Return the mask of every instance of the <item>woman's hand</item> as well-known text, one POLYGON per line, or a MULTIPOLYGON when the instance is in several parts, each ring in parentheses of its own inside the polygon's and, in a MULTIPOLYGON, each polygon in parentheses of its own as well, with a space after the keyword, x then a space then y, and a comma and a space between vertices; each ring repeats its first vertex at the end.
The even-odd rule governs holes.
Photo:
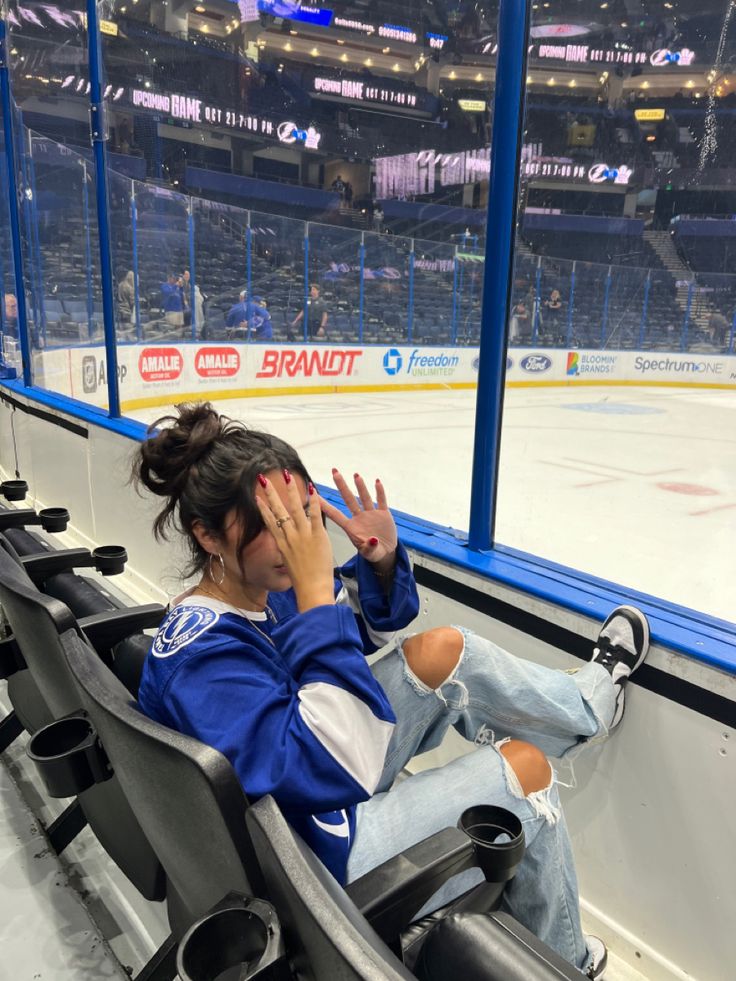
POLYGON ((292 582, 300 613, 317 606, 334 604, 334 564, 331 544, 321 516, 321 502, 311 482, 308 487, 309 503, 307 515, 295 480, 289 472, 284 470, 287 500, 285 504, 268 479, 260 474, 258 478, 264 496, 256 495, 256 501, 265 525, 274 537, 292 582))
POLYGON ((320 498, 321 507, 324 514, 344 531, 360 554, 375 566, 380 573, 390 572, 394 567, 398 536, 393 517, 388 507, 384 488, 380 480, 375 480, 376 502, 375 506, 363 478, 355 473, 354 480, 358 495, 357 499, 338 470, 333 468, 333 479, 350 513, 350 517, 320 498))

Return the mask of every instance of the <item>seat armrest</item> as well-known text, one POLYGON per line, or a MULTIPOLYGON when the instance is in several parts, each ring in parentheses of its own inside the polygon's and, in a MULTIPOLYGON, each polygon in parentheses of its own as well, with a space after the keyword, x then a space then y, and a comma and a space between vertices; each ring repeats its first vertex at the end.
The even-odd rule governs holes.
POLYGON ((85 548, 74 548, 21 556, 21 562, 28 576, 38 587, 52 576, 79 568, 87 568, 95 566, 95 560, 91 552, 85 548))
POLYGON ((166 608, 158 604, 149 604, 134 607, 100 613, 78 619, 78 625, 99 655, 109 654, 110 649, 130 635, 141 632, 146 629, 158 628, 166 612, 166 608))
POLYGON ((420 909, 449 878, 476 865, 473 843, 464 832, 456 828, 445 828, 385 862, 348 885, 345 891, 381 938, 389 942, 395 939, 412 920, 420 909))

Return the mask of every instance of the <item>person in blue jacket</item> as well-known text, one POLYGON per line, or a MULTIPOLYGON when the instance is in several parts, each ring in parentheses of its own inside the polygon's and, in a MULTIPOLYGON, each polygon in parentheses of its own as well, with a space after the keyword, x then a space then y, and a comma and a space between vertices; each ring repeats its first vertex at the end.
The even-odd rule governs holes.
POLYGON ((270 313, 265 305, 247 297, 247 291, 241 291, 239 295, 239 302, 233 305, 227 315, 226 320, 227 333, 228 337, 234 336, 238 331, 243 333, 246 337, 253 337, 257 340, 270 340, 273 336, 272 322, 270 313))
MULTIPOLYGON (((589 662, 572 675, 523 660, 463 628, 439 627, 393 641, 395 632, 408 629, 420 609, 410 558, 398 538, 382 481, 374 481, 375 504, 362 476, 354 474, 355 494, 339 470, 332 471, 345 511, 320 498, 299 455, 284 441, 219 415, 209 404, 192 404, 153 424, 134 465, 138 482, 166 501, 153 526, 158 538, 172 527, 184 531, 196 584, 173 601, 146 658, 138 696, 142 711, 159 722, 217 748, 230 760, 250 800, 272 793, 290 823, 340 883, 347 883, 437 831, 456 824, 463 809, 480 803, 510 808, 523 822, 528 851, 504 894, 505 907, 538 936, 592 978, 601 978, 607 958, 604 944, 581 930, 574 861, 549 756, 564 757, 585 742, 602 739, 622 721, 626 680, 647 655, 649 626, 639 610, 619 606, 604 623, 589 662), (438 746, 451 725, 475 746, 475 750, 443 766, 395 780, 414 756, 438 746), (344 532, 355 554, 336 570, 323 515, 344 532), (369 666, 365 656, 389 645, 388 653, 369 666)), ((481 881, 476 868, 448 881, 421 912, 437 908, 481 881)))
POLYGON ((162 303, 165 320, 172 325, 180 327, 184 325, 184 301, 182 280, 171 274, 167 278, 166 282, 161 284, 162 303))

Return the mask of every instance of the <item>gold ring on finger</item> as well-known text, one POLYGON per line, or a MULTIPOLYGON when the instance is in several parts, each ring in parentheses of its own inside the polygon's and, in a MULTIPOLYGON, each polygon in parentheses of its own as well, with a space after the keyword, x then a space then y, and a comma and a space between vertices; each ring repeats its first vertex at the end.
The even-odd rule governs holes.
POLYGON ((276 526, 280 529, 284 524, 292 519, 291 515, 287 515, 276 520, 276 526))

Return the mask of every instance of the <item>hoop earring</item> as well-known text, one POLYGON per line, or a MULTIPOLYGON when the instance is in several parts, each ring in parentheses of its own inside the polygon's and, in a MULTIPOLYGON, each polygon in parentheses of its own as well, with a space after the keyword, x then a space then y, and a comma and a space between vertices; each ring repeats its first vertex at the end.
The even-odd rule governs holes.
POLYGON ((208 575, 215 586, 220 586, 224 583, 226 576, 226 572, 224 560, 220 552, 216 553, 216 555, 213 553, 210 554, 208 562, 208 575), (213 573, 213 559, 216 557, 219 563, 221 572, 221 577, 217 580, 213 573))

